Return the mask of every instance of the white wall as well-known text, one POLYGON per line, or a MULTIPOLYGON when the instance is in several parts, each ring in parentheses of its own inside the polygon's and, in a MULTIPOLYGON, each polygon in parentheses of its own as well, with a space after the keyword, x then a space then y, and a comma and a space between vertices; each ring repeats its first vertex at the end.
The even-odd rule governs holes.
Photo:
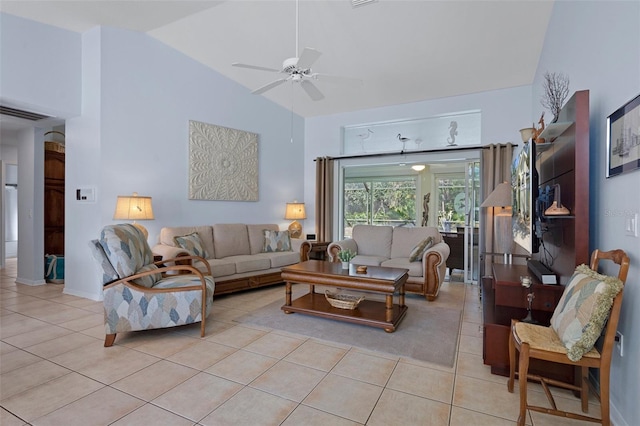
MULTIPOLYGON (((308 118, 305 123, 305 151, 304 156, 305 190, 305 203, 307 207, 307 218, 304 232, 314 232, 315 226, 315 164, 314 159, 320 156, 339 156, 341 151, 341 130, 343 126, 407 119, 430 117, 472 110, 480 110, 482 115, 481 124, 481 139, 478 144, 504 143, 508 142, 521 143, 519 129, 531 126, 532 119, 530 86, 518 87, 427 101, 399 105, 320 117, 308 118)), ((401 147, 395 139, 389 142, 389 150, 400 152, 401 147)), ((443 141, 443 149, 447 142, 443 141)))
POLYGON ((566 73, 570 78, 570 91, 589 89, 590 98, 590 249, 610 250, 617 248, 625 250, 632 260, 628 276, 618 330, 624 334, 624 358, 614 351, 611 379, 612 418, 617 425, 635 425, 640 417, 640 405, 637 400, 640 393, 640 370, 637 365, 640 354, 640 311, 635 307, 640 306, 640 239, 624 236, 624 218, 634 212, 640 212, 640 170, 606 179, 606 120, 608 115, 640 93, 640 2, 599 1, 595 2, 556 2, 548 29, 533 88, 532 106, 536 116, 542 111, 539 101, 542 90, 542 81, 545 71, 566 73))
POLYGON ((0 94, 3 104, 20 107, 31 111, 66 117, 79 114, 80 108, 80 36, 70 31, 43 25, 5 13, 0 13, 0 61, 2 68, 0 75, 0 94))
MULTIPOLYGON (((155 220, 142 223, 149 230, 149 240, 152 245, 157 241, 162 226, 198 225, 221 223, 276 223, 287 226, 283 218, 286 201, 304 198, 302 176, 302 143, 290 143, 291 114, 263 97, 251 95, 250 91, 152 38, 142 34, 113 28, 95 28, 82 36, 83 54, 83 106, 82 115, 67 122, 67 176, 66 218, 73 218, 73 223, 67 222, 65 243, 66 253, 65 292, 93 298, 100 297, 100 286, 87 246, 88 240, 98 237, 102 226, 111 223, 117 196, 134 193, 153 197, 155 220), (257 133, 259 137, 259 202, 196 201, 188 200, 188 120, 194 120, 257 133), (97 188, 97 201, 94 205, 74 201, 74 189, 88 186, 97 188)), ((295 140, 301 140, 304 125, 301 117, 295 116, 295 140)))

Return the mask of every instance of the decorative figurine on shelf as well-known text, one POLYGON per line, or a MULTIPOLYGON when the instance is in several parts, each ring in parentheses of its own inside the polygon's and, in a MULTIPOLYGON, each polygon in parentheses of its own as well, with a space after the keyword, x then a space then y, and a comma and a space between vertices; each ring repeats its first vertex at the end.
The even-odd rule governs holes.
POLYGON ((458 125, 457 121, 452 121, 450 122, 449 131, 450 135, 447 139, 448 146, 456 146, 455 142, 455 138, 458 133, 457 131, 457 127, 458 125))
POLYGON ((532 317, 532 303, 535 297, 533 290, 531 289, 532 285, 532 281, 531 277, 527 276, 520 277, 522 286, 530 290, 527 296, 527 300, 528 304, 527 311, 527 316, 520 321, 530 323, 534 324, 538 323, 532 317))
POLYGON ((538 122, 539 125, 540 123, 540 128, 537 128, 534 123, 533 127, 534 129, 532 133, 532 140, 536 143, 544 143, 545 139, 544 138, 540 138, 540 134, 542 133, 545 128, 544 117, 544 112, 543 112, 538 122))
POLYGON ((423 213, 422 222, 421 226, 426 227, 428 223, 429 213, 429 209, 430 193, 426 193, 428 194, 424 195, 423 202, 423 213))

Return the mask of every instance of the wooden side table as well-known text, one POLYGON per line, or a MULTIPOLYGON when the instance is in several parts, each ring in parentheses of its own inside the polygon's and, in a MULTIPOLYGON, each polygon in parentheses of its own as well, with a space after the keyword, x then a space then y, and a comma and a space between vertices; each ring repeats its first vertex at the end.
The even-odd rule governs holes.
POLYGON ((309 241, 311 248, 309 254, 309 259, 320 260, 328 260, 327 251, 328 246, 332 242, 325 242, 309 241))

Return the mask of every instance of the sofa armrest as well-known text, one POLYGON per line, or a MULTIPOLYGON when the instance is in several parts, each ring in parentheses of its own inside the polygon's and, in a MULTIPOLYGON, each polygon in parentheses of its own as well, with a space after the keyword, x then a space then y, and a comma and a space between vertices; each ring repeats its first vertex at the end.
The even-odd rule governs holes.
POLYGON ((291 238, 291 245, 292 251, 300 253, 300 262, 304 261, 309 260, 309 253, 311 249, 311 245, 308 240, 302 239, 297 239, 291 238))
POLYGON ((450 250, 448 245, 441 241, 433 246, 424 253, 422 261, 423 267, 424 287, 425 297, 430 301, 435 300, 446 275, 446 261, 449 255, 450 250))
POLYGON ((156 244, 152 249, 153 254, 162 256, 163 260, 171 259, 175 259, 177 257, 187 255, 191 255, 187 251, 182 248, 168 245, 164 244, 156 244))
POLYGON ((350 250, 357 253, 357 245, 356 241, 350 238, 334 242, 332 242, 327 248, 327 252, 329 256, 330 261, 335 262, 341 262, 337 256, 338 252, 349 249, 350 250))

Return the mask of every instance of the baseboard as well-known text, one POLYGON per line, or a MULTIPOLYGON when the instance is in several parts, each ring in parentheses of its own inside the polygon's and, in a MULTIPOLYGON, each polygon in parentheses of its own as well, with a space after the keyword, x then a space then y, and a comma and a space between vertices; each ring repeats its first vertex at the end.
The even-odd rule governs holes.
POLYGON ((610 415, 611 423, 612 425, 621 426, 629 426, 629 424, 628 424, 614 404, 610 401, 610 415))
MULTIPOLYGON (((611 424, 618 426, 629 426, 629 425, 614 404, 611 399, 611 392, 610 395, 610 416, 611 424)), ((599 382, 596 377, 593 373, 593 369, 589 373, 589 379, 599 393, 600 390, 599 387, 599 382)))
POLYGON ((17 277, 15 281, 16 284, 20 284, 32 286, 38 286, 47 284, 45 280, 44 279, 38 280, 29 280, 19 277, 17 277))
POLYGON ((101 301, 103 300, 102 295, 103 297, 102 293, 98 294, 95 293, 70 289, 66 286, 65 285, 63 292, 65 294, 84 298, 96 301, 101 301))

